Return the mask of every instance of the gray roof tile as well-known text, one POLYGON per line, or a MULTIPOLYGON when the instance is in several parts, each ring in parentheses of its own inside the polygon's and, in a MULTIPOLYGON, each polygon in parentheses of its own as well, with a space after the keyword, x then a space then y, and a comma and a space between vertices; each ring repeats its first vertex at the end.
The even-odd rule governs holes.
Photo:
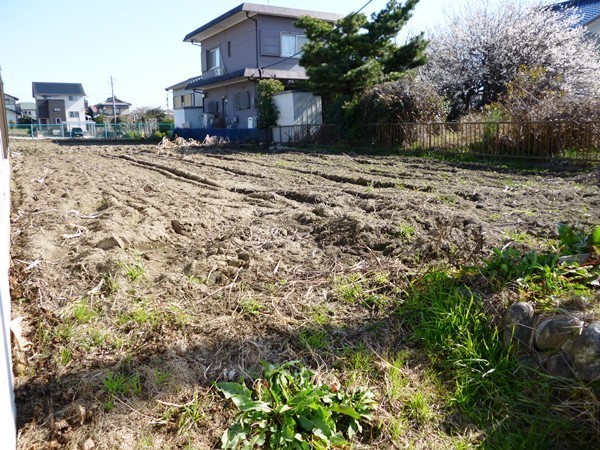
POLYGON ((554 11, 572 10, 581 16, 581 18, 577 25, 584 26, 598 18, 600 18, 600 0, 570 0, 552 5, 550 8, 554 11))
POLYGON ((32 92, 34 97, 41 95, 86 95, 83 88, 81 83, 68 83, 46 82, 32 82, 32 92))

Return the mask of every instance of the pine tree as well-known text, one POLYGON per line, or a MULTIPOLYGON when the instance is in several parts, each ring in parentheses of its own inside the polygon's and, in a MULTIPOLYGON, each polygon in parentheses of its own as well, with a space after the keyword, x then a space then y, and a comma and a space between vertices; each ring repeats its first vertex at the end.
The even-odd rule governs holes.
POLYGON ((310 17, 302 17, 296 22, 296 26, 305 30, 309 42, 304 45, 300 64, 305 68, 309 78, 305 85, 313 93, 322 97, 324 110, 330 114, 366 89, 382 82, 399 79, 405 71, 422 65, 426 62, 425 51, 427 43, 421 34, 410 39, 405 45, 397 46, 394 40, 401 28, 407 23, 418 0, 408 0, 401 4, 394 0, 390 0, 384 9, 377 13, 372 14, 370 20, 363 13, 352 13, 332 24, 310 17))

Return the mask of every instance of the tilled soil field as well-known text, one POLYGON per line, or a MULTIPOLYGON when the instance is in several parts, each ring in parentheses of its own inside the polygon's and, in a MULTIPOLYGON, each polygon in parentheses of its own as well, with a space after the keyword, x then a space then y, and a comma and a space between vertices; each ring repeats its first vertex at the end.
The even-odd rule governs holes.
MULTIPOLYGON (((13 348, 20 448, 214 448, 234 413, 213 387, 213 382, 252 376, 262 360, 277 362, 300 359, 325 379, 348 383, 348 349, 364 348, 383 358, 404 346, 404 330, 384 300, 401 296, 403 282, 437 264, 455 267, 480 262, 495 247, 544 248, 557 237, 556 224, 563 222, 588 226, 600 223, 600 179, 597 171, 529 171, 427 159, 301 152, 269 153, 227 150, 162 151, 151 145, 60 145, 20 140, 12 144, 12 274, 13 316, 23 329, 13 348), (346 301, 348 286, 360 279, 374 280, 364 302, 346 301), (116 373, 131 381, 121 392, 108 386, 116 373), (196 405, 198 414, 189 420, 190 405, 196 405)), ((358 445, 367 448, 452 447, 457 435, 465 443, 478 441, 468 424, 438 425, 433 428, 415 425, 396 438, 390 433, 366 433, 358 445)), ((406 367, 407 389, 427 378, 426 362, 416 357, 406 367)), ((376 415, 383 421, 397 412, 382 406, 376 415)))

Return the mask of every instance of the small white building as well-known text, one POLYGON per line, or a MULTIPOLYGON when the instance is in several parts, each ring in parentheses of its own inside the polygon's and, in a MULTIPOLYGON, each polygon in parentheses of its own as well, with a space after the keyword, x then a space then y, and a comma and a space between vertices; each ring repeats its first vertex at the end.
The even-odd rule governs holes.
POLYGON ((43 124, 82 123, 86 121, 85 111, 86 113, 85 99, 86 95, 81 83, 32 82, 32 93, 36 103, 38 123, 43 124))
POLYGON ((298 91, 284 91, 273 96, 273 100, 279 112, 277 126, 306 125, 322 124, 322 103, 320 97, 308 92, 298 91))
POLYGON ((277 126, 272 128, 272 140, 276 143, 285 143, 301 141, 318 132, 322 123, 322 104, 321 97, 313 95, 312 93, 300 91, 284 91, 273 96, 273 100, 279 112, 277 126))

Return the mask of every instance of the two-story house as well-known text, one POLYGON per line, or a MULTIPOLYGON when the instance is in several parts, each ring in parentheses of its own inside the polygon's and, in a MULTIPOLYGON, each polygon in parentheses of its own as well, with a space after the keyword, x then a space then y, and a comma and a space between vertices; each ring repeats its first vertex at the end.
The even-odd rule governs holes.
POLYGON ((18 120, 17 104, 18 98, 8 94, 4 93, 4 102, 6 113, 6 119, 8 124, 17 124, 18 120))
MULTIPOLYGON (((184 41, 200 46, 202 73, 200 77, 166 88, 173 90, 175 110, 177 116, 177 95, 196 93, 199 97, 190 97, 196 102, 202 99, 202 108, 194 111, 205 126, 251 128, 256 127, 256 82, 262 79, 275 78, 283 82, 287 89, 292 87, 295 81, 307 79, 306 72, 299 64, 302 45, 308 41, 302 30, 295 27, 294 23, 300 16, 311 16, 331 23, 342 17, 336 14, 248 3, 243 3, 186 35, 184 41)), ((184 102, 181 108, 198 107, 197 103, 189 106, 184 102)), ((186 122, 194 122, 188 118, 186 122)))
POLYGON ((118 115, 116 116, 122 115, 129 114, 130 103, 123 101, 115 97, 108 97, 105 101, 94 105, 97 114, 111 116, 118 115), (116 113, 113 112, 113 108, 116 113))
POLYGON ((36 103, 38 123, 42 124, 81 123, 86 121, 85 113, 86 109, 85 100, 85 92, 81 83, 32 82, 32 93, 36 103))

